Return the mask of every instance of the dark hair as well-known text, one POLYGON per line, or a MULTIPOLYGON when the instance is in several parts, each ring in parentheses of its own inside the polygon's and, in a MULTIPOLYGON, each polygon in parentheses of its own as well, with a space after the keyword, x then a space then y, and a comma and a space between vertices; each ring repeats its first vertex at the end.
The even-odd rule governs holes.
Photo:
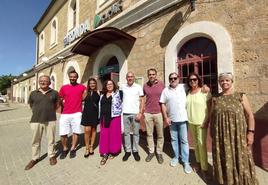
POLYGON ((190 90, 192 87, 190 85, 190 78, 191 76, 195 76, 197 78, 198 82, 198 87, 202 87, 203 85, 203 83, 201 78, 197 73, 193 72, 194 73, 190 73, 187 78, 187 84, 190 90))
POLYGON ((70 70, 72 71, 68 72, 68 76, 70 76, 70 74, 75 73, 77 75, 77 79, 79 77, 78 73, 74 70, 70 70))
POLYGON ((147 70, 147 76, 149 73, 149 71, 154 71, 155 73, 156 74, 157 74, 157 70, 155 68, 151 68, 147 70))
POLYGON ((112 82, 114 87, 113 91, 115 92, 117 89, 117 87, 114 81, 112 80, 106 80, 103 85, 102 94, 106 94, 108 92, 107 87, 108 82, 111 81, 112 82))
POLYGON ((90 88, 90 81, 94 81, 96 85, 95 88, 94 90, 93 88, 93 91, 97 91, 97 80, 94 78, 89 78, 88 80, 87 87, 87 91, 88 91, 92 90, 90 88))

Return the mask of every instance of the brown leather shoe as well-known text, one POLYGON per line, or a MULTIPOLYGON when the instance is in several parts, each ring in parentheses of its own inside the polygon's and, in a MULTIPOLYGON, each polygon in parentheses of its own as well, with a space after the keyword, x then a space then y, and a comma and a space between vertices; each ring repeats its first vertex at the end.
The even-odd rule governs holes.
POLYGON ((51 166, 52 164, 52 166, 56 164, 57 162, 57 160, 55 156, 53 158, 52 156, 49 160, 51 166))
POLYGON ((32 160, 26 165, 25 170, 29 170, 39 161, 37 160, 32 160))

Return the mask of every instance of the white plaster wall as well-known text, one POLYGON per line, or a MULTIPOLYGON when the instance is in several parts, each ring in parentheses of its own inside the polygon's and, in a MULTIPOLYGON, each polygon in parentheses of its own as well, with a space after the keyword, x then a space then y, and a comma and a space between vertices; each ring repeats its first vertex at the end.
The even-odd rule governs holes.
POLYGON ((93 74, 94 76, 98 76, 98 69, 108 62, 109 59, 114 56, 117 58, 119 65, 119 85, 120 83, 124 83, 126 82, 125 77, 128 70, 127 65, 127 61, 126 57, 124 53, 120 47, 114 44, 109 44, 105 46, 99 51, 99 53, 96 58, 93 69, 93 74))
POLYGON ((57 90, 57 77, 55 72, 52 72, 52 74, 50 76, 51 79, 53 75, 54 78, 54 90, 57 90))
POLYGON ((81 74, 79 64, 75 61, 68 61, 64 69, 64 73, 63 74, 64 76, 63 81, 63 85, 64 85, 69 83, 68 70, 69 68, 73 67, 77 73, 78 73, 79 77, 77 81, 79 84, 81 81, 81 74))

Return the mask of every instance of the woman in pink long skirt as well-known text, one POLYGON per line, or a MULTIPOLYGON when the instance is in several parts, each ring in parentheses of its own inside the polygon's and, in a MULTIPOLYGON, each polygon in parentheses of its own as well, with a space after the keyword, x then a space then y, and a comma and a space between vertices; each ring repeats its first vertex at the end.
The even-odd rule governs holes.
POLYGON ((122 139, 121 134, 121 123, 122 101, 122 96, 120 92, 117 88, 113 80, 108 80, 104 83, 103 92, 102 90, 103 95, 101 96, 99 104, 100 104, 100 137, 99 150, 100 154, 102 157, 100 164, 102 165, 106 164, 107 159, 110 158, 110 159, 117 155, 121 152, 122 139))

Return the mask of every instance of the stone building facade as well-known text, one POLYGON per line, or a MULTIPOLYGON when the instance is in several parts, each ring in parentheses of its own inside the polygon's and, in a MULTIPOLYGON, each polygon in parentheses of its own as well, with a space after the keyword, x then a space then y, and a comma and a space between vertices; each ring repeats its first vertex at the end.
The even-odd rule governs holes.
POLYGON ((36 35, 36 61, 32 70, 33 76, 21 77, 13 86, 13 96, 21 100, 21 86, 27 89, 23 95, 25 100, 30 91, 38 87, 36 83, 39 75, 46 74, 52 77, 54 89, 59 90, 61 85, 68 83, 68 71, 75 69, 79 74, 79 82, 86 84, 88 78, 92 76, 98 79, 100 83, 106 79, 111 78, 123 84, 127 71, 134 71, 138 82, 142 84, 147 80, 146 69, 153 67, 157 69, 159 78, 167 83, 169 73, 176 71, 183 77, 194 70, 199 72, 215 93, 219 90, 216 77, 222 72, 232 72, 235 76, 235 90, 245 92, 249 98, 255 115, 256 122, 255 151, 257 164, 268 168, 268 76, 268 2, 264 0, 237 0, 162 0, 158 1, 152 0, 64 0, 58 1, 52 0, 49 6, 34 28, 36 35), (109 27, 114 27, 118 30, 104 30, 109 27))

